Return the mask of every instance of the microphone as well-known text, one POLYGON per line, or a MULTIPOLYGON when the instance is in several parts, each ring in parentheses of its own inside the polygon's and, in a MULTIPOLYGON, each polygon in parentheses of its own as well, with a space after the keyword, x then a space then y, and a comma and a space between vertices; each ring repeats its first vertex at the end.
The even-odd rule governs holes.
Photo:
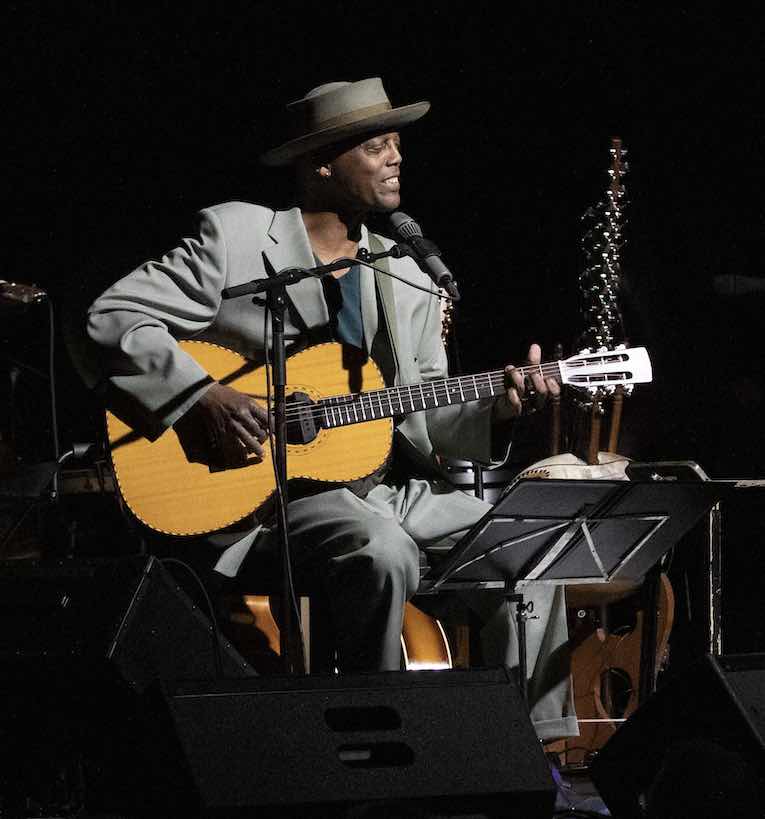
POLYGON ((395 211, 390 216, 390 221, 393 227, 396 239, 406 244, 411 251, 410 255, 417 263, 421 270, 427 274, 436 285, 444 290, 455 300, 460 300, 459 291, 451 273, 441 259, 441 253, 434 243, 424 238, 421 228, 413 218, 400 211, 395 211))

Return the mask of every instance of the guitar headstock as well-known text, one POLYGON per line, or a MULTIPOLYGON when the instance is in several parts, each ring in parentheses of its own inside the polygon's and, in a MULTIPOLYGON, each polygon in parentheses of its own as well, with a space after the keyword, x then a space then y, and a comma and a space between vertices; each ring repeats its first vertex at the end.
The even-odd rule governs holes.
POLYGON ((0 280, 0 302, 5 302, 17 304, 28 304, 37 303, 43 300, 47 296, 46 291, 39 288, 34 285, 30 285, 0 280))
POLYGON ((585 329, 579 340, 583 345, 596 348, 613 346, 626 339, 619 304, 619 297, 621 286, 621 252, 625 242, 623 233, 625 221, 626 190, 623 179, 629 168, 624 158, 627 153, 619 137, 611 139, 609 181, 603 200, 586 211, 582 218, 585 226, 582 245, 585 257, 585 266, 579 278, 585 329))
POLYGON ((652 369, 648 351, 644 347, 630 348, 618 347, 611 350, 602 349, 595 352, 585 351, 559 362, 561 382, 575 388, 602 395, 610 393, 618 386, 623 386, 628 392, 636 383, 650 383, 652 379, 652 369))

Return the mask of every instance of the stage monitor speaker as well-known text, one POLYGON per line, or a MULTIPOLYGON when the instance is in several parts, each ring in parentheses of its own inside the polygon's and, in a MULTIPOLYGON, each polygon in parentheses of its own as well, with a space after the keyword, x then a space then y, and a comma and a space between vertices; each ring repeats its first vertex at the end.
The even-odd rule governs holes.
MULTIPOLYGON (((144 700, 151 700, 150 686, 158 687, 158 680, 215 679, 218 672, 211 621, 197 608, 159 561, 149 556, 119 559, 46 563, 16 561, 0 564, 0 747, 0 816, 74 815, 85 804, 105 808, 129 806, 146 801, 139 790, 153 773, 143 760, 144 736, 152 727, 143 716, 144 700)), ((225 640, 219 640, 222 674, 238 678, 255 675, 253 670, 225 640)))
MULTIPOLYGON (((213 679, 216 675, 215 645, 211 623, 157 559, 143 556, 107 560, 40 562, 13 561, 0 564, 0 676, 35 677, 53 671, 57 681, 69 680, 73 686, 110 666, 136 691, 141 692, 154 680, 213 679)), ((229 642, 221 638, 219 653, 224 677, 248 677, 255 673, 229 642)))
MULTIPOLYGON (((175 728, 182 763, 162 772, 162 779, 178 789, 172 800, 177 806, 185 793, 196 792, 196 806, 187 806, 192 814, 266 816, 427 816, 482 815, 550 819, 556 793, 545 757, 511 673, 505 668, 491 670, 398 672, 358 675, 264 678, 220 684, 184 684, 163 694, 175 728)), ((173 755, 161 750, 165 762, 173 755)))
POLYGON ((709 655, 660 689, 630 717, 597 755, 591 767, 592 778, 610 811, 621 819, 646 819, 693 816, 738 817, 763 815, 754 811, 758 788, 761 796, 765 782, 765 654, 718 656, 709 655))

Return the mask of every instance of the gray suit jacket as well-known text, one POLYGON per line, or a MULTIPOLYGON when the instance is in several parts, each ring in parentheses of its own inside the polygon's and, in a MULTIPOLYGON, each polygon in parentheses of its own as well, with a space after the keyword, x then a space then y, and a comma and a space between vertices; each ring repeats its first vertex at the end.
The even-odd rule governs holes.
MULTIPOLYGON (((242 202, 227 202, 201 211, 198 232, 158 260, 146 262, 107 290, 89 309, 88 333, 101 350, 102 381, 131 399, 147 419, 147 434, 156 435, 179 419, 209 386, 209 377, 193 359, 179 349, 175 339, 192 338, 219 343, 255 360, 262 360, 266 329, 262 307, 254 306, 249 296, 224 301, 220 295, 223 288, 267 276, 264 255, 276 272, 288 267, 311 267, 315 260, 299 209, 280 211, 242 202)), ((412 384, 446 375, 446 358, 441 338, 439 300, 432 294, 436 289, 411 259, 390 260, 390 271, 429 290, 428 294, 364 267, 361 274, 362 314, 365 339, 369 350, 378 325, 376 282, 379 290, 395 361, 397 384, 412 384)), ((431 458, 435 453, 487 463, 491 461, 490 399, 410 414, 398 428, 424 456, 431 458)), ((288 345, 328 323, 329 314, 321 282, 308 278, 288 289, 292 307, 284 325, 288 345)), ((369 234, 363 227, 360 246, 368 249, 369 234)), ((387 248, 392 242, 382 239, 387 248)))

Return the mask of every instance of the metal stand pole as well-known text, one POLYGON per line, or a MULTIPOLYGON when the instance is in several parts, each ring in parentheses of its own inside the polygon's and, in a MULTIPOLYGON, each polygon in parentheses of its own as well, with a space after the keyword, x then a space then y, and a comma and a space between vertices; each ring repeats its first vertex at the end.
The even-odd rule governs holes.
POLYGON ((520 693, 524 702, 528 708, 528 684, 526 622, 533 614, 533 602, 525 603, 523 594, 509 591, 512 586, 507 584, 505 596, 509 603, 515 603, 515 617, 517 625, 518 639, 518 666, 520 693))
POLYGON ((286 377, 286 356, 284 336, 284 316, 287 304, 285 286, 279 286, 268 290, 268 303, 272 318, 273 379, 274 401, 274 460, 278 490, 275 495, 278 535, 281 569, 281 613, 280 648, 285 672, 289 674, 305 673, 305 664, 296 614, 293 610, 294 591, 292 576, 287 517, 288 494, 287 483, 286 377))

